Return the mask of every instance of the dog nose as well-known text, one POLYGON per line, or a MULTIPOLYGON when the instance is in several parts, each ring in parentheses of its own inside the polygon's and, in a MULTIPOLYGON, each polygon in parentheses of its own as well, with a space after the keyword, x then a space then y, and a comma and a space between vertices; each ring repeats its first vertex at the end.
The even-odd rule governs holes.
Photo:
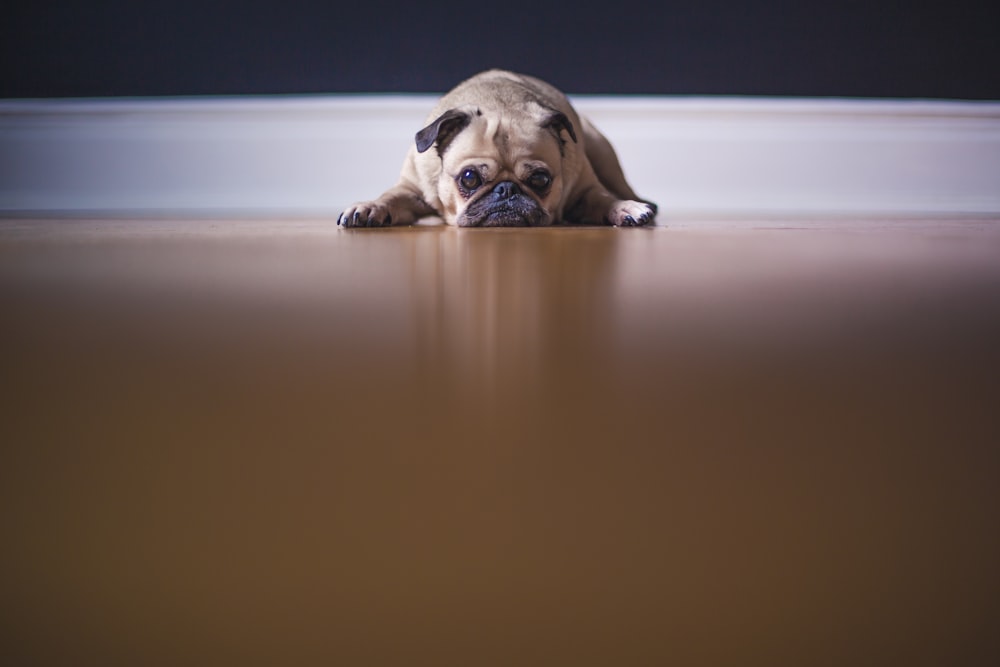
POLYGON ((493 194, 496 199, 505 200, 521 193, 521 191, 518 185, 511 181, 503 181, 496 185, 493 190, 493 194))

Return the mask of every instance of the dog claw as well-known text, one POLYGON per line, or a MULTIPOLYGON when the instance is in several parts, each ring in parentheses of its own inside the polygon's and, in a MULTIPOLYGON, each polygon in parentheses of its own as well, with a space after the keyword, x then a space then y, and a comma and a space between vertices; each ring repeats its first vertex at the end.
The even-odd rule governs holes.
POLYGON ((367 228, 388 226, 392 224, 392 217, 387 208, 366 202, 351 207, 341 213, 337 219, 337 225, 347 228, 367 227, 367 228))

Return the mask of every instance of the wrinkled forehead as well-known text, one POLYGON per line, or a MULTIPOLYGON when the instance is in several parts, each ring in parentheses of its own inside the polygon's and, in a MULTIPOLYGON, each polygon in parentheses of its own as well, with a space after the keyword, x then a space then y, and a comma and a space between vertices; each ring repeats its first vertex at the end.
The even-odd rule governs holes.
POLYGON ((455 139, 445 155, 445 166, 457 167, 470 158, 496 161, 502 167, 512 167, 525 161, 541 161, 552 165, 559 161, 560 153, 558 140, 553 133, 542 126, 538 118, 528 114, 485 114, 474 117, 472 121, 455 139))
POLYGON ((558 139, 551 131, 541 125, 537 118, 528 119, 512 119, 500 123, 496 139, 499 148, 504 151, 512 159, 536 158, 541 159, 554 156, 558 157, 560 153, 558 139))

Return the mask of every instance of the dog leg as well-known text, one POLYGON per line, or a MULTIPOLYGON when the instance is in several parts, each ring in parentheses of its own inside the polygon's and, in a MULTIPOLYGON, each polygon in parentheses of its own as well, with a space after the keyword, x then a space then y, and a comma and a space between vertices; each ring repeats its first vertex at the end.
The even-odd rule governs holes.
POLYGON ((643 226, 653 221, 657 210, 647 203, 631 200, 620 199, 599 185, 594 184, 583 192, 573 207, 566 212, 566 222, 581 224, 610 224, 616 226, 643 226))
POLYGON ((425 202, 418 189, 407 183, 403 182, 388 190, 375 200, 356 203, 346 209, 338 218, 338 225, 346 227, 374 227, 411 225, 419 219, 437 213, 432 207, 425 202))
POLYGON ((644 203, 650 206, 655 214, 658 208, 656 204, 648 200, 640 198, 626 181, 620 162, 614 149, 605 136, 585 117, 581 117, 585 138, 586 154, 599 181, 607 190, 619 199, 637 201, 644 203))

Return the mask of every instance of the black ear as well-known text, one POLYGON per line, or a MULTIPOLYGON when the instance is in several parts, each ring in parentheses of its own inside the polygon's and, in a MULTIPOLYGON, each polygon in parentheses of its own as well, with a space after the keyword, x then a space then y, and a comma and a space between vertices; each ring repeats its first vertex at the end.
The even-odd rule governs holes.
POLYGON ((423 153, 437 142, 439 151, 460 131, 470 122, 471 117, 468 113, 456 109, 452 109, 447 111, 426 127, 419 131, 416 135, 416 145, 418 152, 423 153))
POLYGON ((553 111, 543 126, 550 128, 554 131, 557 137, 564 143, 560 135, 562 130, 566 131, 574 142, 577 143, 577 137, 572 123, 564 113, 557 111, 553 111))

